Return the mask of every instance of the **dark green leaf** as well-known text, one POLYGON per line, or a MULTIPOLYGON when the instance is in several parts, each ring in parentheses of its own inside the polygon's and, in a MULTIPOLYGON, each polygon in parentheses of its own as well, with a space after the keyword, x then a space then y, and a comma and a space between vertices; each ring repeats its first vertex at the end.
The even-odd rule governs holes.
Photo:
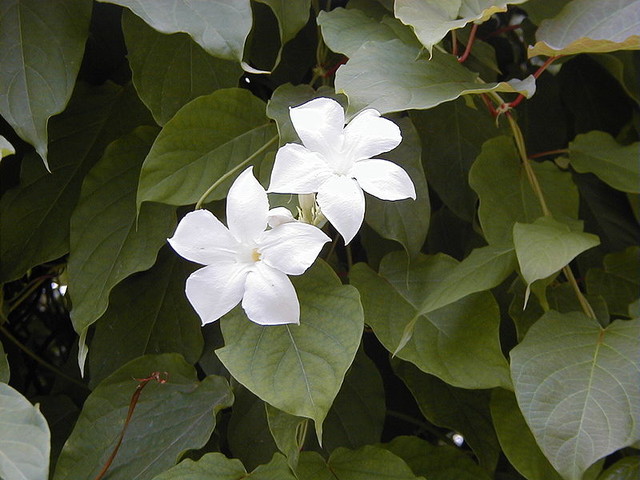
POLYGON ((73 304, 71 318, 76 332, 83 332, 107 310, 111 289, 130 274, 150 268, 154 263, 158 251, 175 227, 175 213, 173 207, 156 204, 147 204, 136 218, 136 195, 138 180, 142 163, 158 132, 156 127, 141 127, 115 141, 108 146, 102 158, 85 177, 79 199, 70 221, 70 252, 68 264, 68 285, 73 304))
POLYGON ((136 389, 136 378, 146 378, 153 372, 167 372, 168 378, 166 383, 160 384, 152 380, 141 393, 118 454, 110 467, 109 479, 136 480, 150 479, 175 464, 185 450, 200 447, 205 444, 214 429, 216 412, 231 405, 233 396, 225 379, 211 375, 199 383, 194 368, 176 354, 142 356, 127 364, 99 384, 84 403, 82 412, 61 454, 56 469, 54 479, 59 480, 73 478, 94 478, 108 459, 115 445, 126 418, 132 395, 136 389))
POLYGON ((139 125, 152 122, 147 110, 138 99, 132 87, 119 87, 108 83, 100 87, 89 87, 83 84, 79 84, 67 109, 51 122, 50 135, 49 162, 53 174, 47 173, 34 154, 27 155, 23 160, 20 186, 8 191, 0 201, 0 280, 12 280, 21 276, 32 267, 60 257, 69 251, 69 221, 79 196, 83 178, 97 160, 101 157, 105 147, 111 142, 139 125))
MULTIPOLYGON (((218 90, 209 95, 199 97, 184 106, 163 128, 153 145, 142 167, 137 199, 138 207, 145 201, 152 201, 174 205, 187 205, 195 202, 217 181, 225 174, 239 173, 242 162, 257 153, 252 164, 258 164, 264 156, 264 152, 275 149, 277 137, 274 127, 265 116, 265 104, 246 90, 236 88, 218 90)), ((231 174, 229 179, 216 187, 206 199, 210 201, 224 198, 234 178, 231 174)))
POLYGON ((593 295, 600 295, 606 299, 611 315, 627 316, 629 304, 638 298, 638 293, 640 289, 640 247, 630 247, 623 252, 611 253, 604 257, 604 269, 590 269, 587 273, 586 279, 587 291, 593 295))
POLYGON ((471 221, 476 213, 477 194, 468 186, 469 171, 484 142, 504 130, 496 128, 496 124, 486 112, 469 108, 463 99, 458 99, 427 110, 411 112, 411 116, 422 142, 422 155, 429 182, 442 200, 452 211, 465 220, 471 221))
POLYGON ((621 459, 608 468, 597 480, 636 480, 640 475, 640 456, 629 456, 621 459))
POLYGON ((162 474, 157 476, 154 480, 276 480, 297 480, 286 465, 286 460, 281 454, 275 454, 268 464, 259 466, 249 474, 238 459, 230 459, 219 453, 208 453, 197 461, 187 459, 162 474))
POLYGON ((326 462, 319 454, 312 452, 302 452, 297 470, 298 478, 306 480, 424 480, 424 477, 416 477, 406 463, 400 458, 389 451, 379 447, 366 446, 354 451, 343 448, 337 448, 326 462))
POLYGON ((418 312, 425 294, 446 277, 457 264, 455 260, 444 255, 416 257, 408 267, 406 256, 403 252, 393 252, 383 259, 380 276, 363 264, 356 264, 351 271, 350 280, 360 291, 365 313, 365 322, 371 326, 376 336, 390 352, 396 352, 397 357, 410 361, 424 371, 436 375, 451 384, 469 388, 488 388, 504 384, 508 389, 510 382, 506 361, 501 351, 498 337, 499 317, 498 306, 489 292, 470 295, 442 308, 422 316, 418 312), (413 333, 404 347, 398 350, 407 326, 413 321, 413 333))
POLYGON ((403 459, 411 468, 416 475, 422 475, 429 480, 490 480, 488 473, 478 466, 469 456, 459 449, 444 445, 436 446, 415 436, 399 436, 389 443, 381 446, 403 459))
POLYGON ((640 319, 629 321, 616 321, 603 330, 596 321, 576 312, 565 314, 550 311, 531 327, 523 341, 511 351, 511 367, 515 390, 521 410, 538 444, 556 470, 567 480, 579 480, 590 465, 618 449, 632 444, 640 438, 640 388, 636 378, 640 369, 640 319))
POLYGON ((4 351, 2 343, 0 341, 0 383, 8 383, 10 376, 10 371, 7 356, 4 351))
POLYGON ((496 432, 502 449, 512 465, 527 479, 563 480, 562 478, 551 465, 538 446, 519 408, 514 393, 501 389, 495 389, 491 397, 491 413, 496 432))
POLYGON ((189 34, 201 47, 213 56, 231 60, 242 60, 245 40, 248 35, 252 25, 251 9, 249 0, 237 0, 231 3, 223 0, 213 0, 205 2, 185 2, 181 0, 97 0, 102 2, 113 3, 128 8, 141 18, 157 31, 167 34, 182 32, 189 34))
POLYGON ((114 289, 111 296, 109 308, 96 324, 89 355, 90 379, 91 385, 95 385, 127 362, 145 354, 170 353, 181 353, 189 363, 195 363, 201 355, 203 343, 199 319, 188 302, 184 293, 184 287, 187 276, 194 271, 193 266, 181 260, 174 251, 166 247, 159 253, 157 263, 148 271, 131 276, 114 289))
POLYGON ((492 423, 489 409, 490 397, 490 390, 467 390, 453 387, 433 376, 423 373, 414 366, 406 362, 397 361, 393 363, 395 371, 407 386, 415 398, 422 413, 428 421, 438 426, 451 429, 461 434, 477 456, 480 463, 485 469, 491 472, 495 469, 500 451, 500 447, 492 423))
POLYGON ((122 26, 127 46, 129 64, 133 74, 133 82, 141 98, 150 110, 159 125, 164 125, 184 105, 198 96, 210 93, 217 89, 237 86, 242 71, 237 64, 210 56, 186 34, 165 35, 153 29, 131 12, 124 11, 122 21, 122 26))
POLYGON ((0 383, 0 435, 0 478, 7 480, 47 480, 49 471, 50 433, 46 420, 37 406, 33 406, 23 395, 5 383, 0 383))
POLYGON ((640 193, 640 161, 640 142, 625 146, 619 145, 612 136, 604 132, 593 131, 586 134, 578 135, 569 145, 570 163, 575 170, 582 173, 588 172, 596 174, 599 178, 614 188, 623 191, 631 193, 640 193))
MULTIPOLYGON (((469 182, 480 198, 479 218, 485 237, 490 244, 511 243, 514 222, 531 222, 543 215, 539 202, 530 185, 524 169, 521 164, 512 138, 503 136, 489 140, 483 145, 481 153, 472 167, 469 176, 469 182)), ((569 173, 560 171, 551 161, 531 164, 536 175, 547 204, 554 217, 561 219, 578 217, 578 193, 569 173)))
POLYGON ((325 420, 323 446, 329 453, 339 447, 357 448, 380 441, 386 413, 385 404, 385 393, 381 376, 375 365, 361 349, 358 353, 346 376, 341 388, 325 420))
POLYGON ((327 264, 319 261, 302 276, 292 278, 301 306, 300 325, 262 326, 250 322, 239 306, 223 318, 221 325, 226 345, 216 353, 232 375, 259 397, 277 408, 290 414, 313 419, 318 437, 322 439, 322 424, 339 389, 345 374, 355 355, 362 335, 363 315, 358 293, 352 286, 343 286, 327 264))
POLYGON ((280 0, 256 0, 269 6, 278 20, 281 44, 283 45, 294 38, 299 31, 307 24, 310 14, 311 0, 296 0, 292 1, 280 0))
POLYGON ((88 33, 92 2, 88 0, 51 0, 44 2, 36 0, 5 0, 0 6, 0 65, 0 113, 14 129, 19 136, 33 145, 49 170, 47 124, 50 117, 63 111, 71 96, 82 58, 88 33))
POLYGON ((430 203, 427 183, 422 165, 420 143, 415 128, 408 118, 393 119, 401 128, 403 138, 402 142, 395 150, 381 155, 386 159, 390 160, 404 168, 411 178, 416 189, 416 200, 408 199, 396 201, 387 201, 379 199, 370 195, 366 195, 365 221, 384 238, 397 241, 402 245, 409 256, 414 257, 419 253, 426 239, 430 217, 430 203))

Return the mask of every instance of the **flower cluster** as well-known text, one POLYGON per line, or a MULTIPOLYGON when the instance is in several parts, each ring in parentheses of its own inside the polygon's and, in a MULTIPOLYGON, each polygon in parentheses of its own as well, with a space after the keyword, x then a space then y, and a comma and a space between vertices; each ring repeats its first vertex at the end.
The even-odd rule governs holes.
POLYGON ((370 158, 398 147, 402 139, 399 128, 372 109, 362 111, 345 126, 344 109, 335 101, 328 98, 317 98, 290 110, 291 121, 303 145, 290 143, 278 149, 268 190, 272 192, 300 194, 300 214, 297 221, 283 206, 270 210, 267 193, 254 177, 251 166, 240 174, 231 187, 227 197, 227 228, 208 210, 198 210, 188 213, 181 221, 169 242, 176 252, 187 259, 205 266, 192 274, 187 280, 186 295, 204 324, 215 321, 241 302, 249 319, 260 325, 299 323, 299 305, 296 292, 287 275, 301 275, 314 262, 324 244, 330 240, 316 225, 326 217, 348 244, 357 233, 364 219, 365 202, 363 191, 385 200, 397 200, 416 197, 414 186, 406 171, 388 160, 370 158))

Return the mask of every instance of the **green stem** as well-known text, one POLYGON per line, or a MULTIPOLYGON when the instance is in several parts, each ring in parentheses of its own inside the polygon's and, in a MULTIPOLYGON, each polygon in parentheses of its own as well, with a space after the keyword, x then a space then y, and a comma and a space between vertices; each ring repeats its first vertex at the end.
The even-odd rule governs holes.
POLYGON ((68 375, 56 367, 50 364, 35 353, 33 352, 19 340, 7 329, 2 325, 0 325, 0 331, 4 336, 21 350, 28 356, 45 368, 68 381, 88 390, 87 385, 68 375))
POLYGON ((257 157, 264 152, 274 143, 278 140, 278 135, 276 135, 251 155, 243 161, 224 174, 206 190, 204 194, 200 197, 195 206, 196 210, 201 208, 206 199, 215 189, 232 176, 239 170, 251 162, 257 157))
MULTIPOLYGON (((516 121, 507 109, 505 114, 509 122, 523 166, 530 184, 538 200, 544 215, 551 217, 552 215, 545 200, 544 195, 534 171, 531 166, 530 160, 527 154, 523 135, 516 121)), ((595 313, 584 295, 580 289, 569 265, 566 265, 563 269, 564 274, 572 287, 585 314, 591 318, 596 319, 595 313)), ((488 92, 497 102, 499 106, 505 105, 504 100, 496 92, 488 92)))

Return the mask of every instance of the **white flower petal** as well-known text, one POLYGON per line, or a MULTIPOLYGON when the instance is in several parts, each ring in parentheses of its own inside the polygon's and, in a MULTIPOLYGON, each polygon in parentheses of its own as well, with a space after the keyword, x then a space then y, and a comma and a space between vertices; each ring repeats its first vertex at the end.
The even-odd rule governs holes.
POLYGON ((285 223, 294 222, 295 220, 290 210, 284 207, 276 207, 268 211, 268 223, 270 227, 274 228, 280 225, 285 223))
POLYGON ((261 325, 299 324, 300 308, 296 292, 288 277, 283 273, 270 267, 262 262, 259 262, 254 270, 249 273, 246 282, 245 293, 243 298, 242 305, 249 319, 254 322, 261 325))
POLYGON ((259 250, 262 255, 261 259, 264 263, 289 275, 301 275, 314 262, 323 246, 323 245, 331 239, 315 226, 299 222, 284 224, 263 233, 258 243, 259 250))
POLYGON ((345 122, 343 107, 336 101, 322 96, 299 106, 290 109, 290 117, 295 130, 305 146, 310 150, 324 154, 340 150, 342 143, 342 135, 345 122))
POLYGON ((414 185, 410 177, 403 168, 392 162, 380 159, 371 159, 358 161, 351 169, 351 173, 356 179, 363 190, 372 195, 384 200, 399 200, 409 198, 416 199, 416 194, 414 185))
POLYGON ((200 317, 203 325, 217 320, 239 303, 245 290, 245 283, 249 270, 232 261, 226 261, 213 264, 196 271, 186 281, 186 296, 200 317))
POLYGON ((245 244, 250 244, 266 229, 269 207, 267 195, 264 189, 255 178, 252 172, 253 167, 249 167, 239 175, 230 188, 227 198, 227 222, 229 229, 236 239, 245 244))
POLYGON ((190 261, 206 265, 234 258, 237 247, 237 242, 226 227, 208 210, 200 209, 189 213, 179 222, 173 237, 168 240, 173 249, 180 255, 190 261))
POLYGON ((343 152, 354 161, 370 158, 381 153, 390 151, 399 145, 402 140, 400 129, 396 124, 385 118, 380 117, 380 113, 373 109, 367 109, 360 113, 350 121, 344 131, 344 141, 343 152))
POLYGON ((317 196, 317 201, 322 212, 328 220, 344 238, 345 244, 349 243, 358 231, 364 219, 365 202, 362 190, 355 180, 344 176, 335 176, 330 179, 321 186, 317 196))
POLYGON ((289 143, 278 149, 275 160, 268 191, 276 193, 289 193, 304 194, 317 192, 319 187, 332 173, 321 155, 311 151, 301 145, 289 143))

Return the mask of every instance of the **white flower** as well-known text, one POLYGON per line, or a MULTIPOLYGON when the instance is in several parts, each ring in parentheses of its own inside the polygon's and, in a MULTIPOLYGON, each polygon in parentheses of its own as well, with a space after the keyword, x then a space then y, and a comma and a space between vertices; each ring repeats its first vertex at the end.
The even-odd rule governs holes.
POLYGON ((227 199, 227 228, 209 211, 201 209, 188 213, 180 222, 173 237, 168 240, 176 252, 188 260, 206 265, 192 274, 186 282, 186 295, 204 324, 216 321, 240 302, 249 319, 260 325, 271 325, 299 323, 299 305, 296 293, 287 275, 300 275, 313 263, 325 242, 330 240, 323 232, 314 226, 294 221, 277 224, 274 228, 267 229, 268 219, 273 218, 274 212, 270 212, 266 192, 254 177, 251 166, 239 176, 230 188, 227 199))
POLYGON ((317 192, 317 201, 321 211, 345 239, 345 243, 349 243, 358 231, 364 219, 365 202, 363 191, 384 200, 397 200, 416 197, 414 185, 407 173, 399 166, 387 160, 370 158, 393 149, 403 140, 399 128, 391 121, 381 117, 378 111, 371 109, 363 110, 345 126, 344 110, 337 101, 327 98, 317 98, 290 110, 290 116, 294 127, 304 145, 289 143, 280 148, 277 153, 269 187, 269 192, 307 194, 317 192))

